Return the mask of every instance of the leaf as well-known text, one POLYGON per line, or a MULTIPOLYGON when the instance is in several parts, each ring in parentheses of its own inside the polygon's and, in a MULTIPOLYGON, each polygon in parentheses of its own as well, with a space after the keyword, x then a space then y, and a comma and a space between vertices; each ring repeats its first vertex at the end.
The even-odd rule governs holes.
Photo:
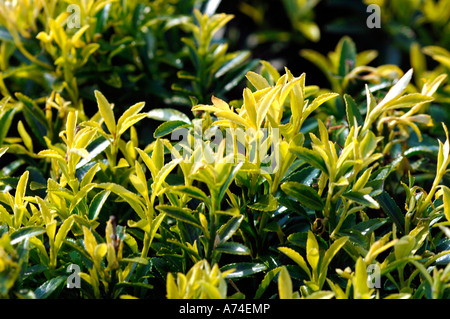
POLYGON ((49 297, 66 282, 67 278, 66 276, 58 276, 47 281, 38 287, 34 292, 35 295, 37 299, 45 299, 49 297))
POLYGON ((416 244, 416 239, 412 236, 406 235, 402 237, 395 243, 394 248, 394 252, 396 260, 400 260, 409 256, 414 248, 416 244))
POLYGON ((178 186, 173 186, 169 188, 167 188, 167 192, 173 193, 177 193, 186 195, 190 197, 198 199, 204 202, 209 205, 210 205, 210 198, 200 189, 196 187, 191 185, 190 186, 180 185, 176 185, 178 186))
POLYGON ((441 187, 443 194, 444 212, 445 215, 447 220, 450 221, 450 188, 447 187, 442 185, 441 187))
POLYGON ((233 279, 247 277, 263 271, 267 269, 267 266, 263 264, 259 263, 243 262, 239 263, 234 263, 228 264, 220 268, 221 272, 225 272, 232 269, 235 270, 224 277, 228 279, 233 279))
POLYGON ((266 79, 260 75, 252 71, 249 71, 246 75, 246 77, 254 87, 258 90, 261 90, 270 87, 270 85, 266 79))
POLYGON ((15 108, 10 108, 10 109, 4 112, 0 119, 0 146, 3 145, 3 141, 4 139, 7 135, 13 119, 15 112, 15 108))
POLYGON ((228 223, 223 224, 219 229, 217 233, 220 239, 220 243, 224 243, 233 236, 236 231, 238 230, 241 223, 244 217, 243 215, 239 216, 233 217, 226 222, 228 223))
POLYGON ((287 269, 285 266, 282 266, 280 272, 278 279, 278 286, 279 298, 282 299, 292 299, 293 291, 293 287, 291 278, 287 269))
POLYGON ((377 201, 373 199, 370 195, 361 193, 362 192, 354 191, 350 191, 343 194, 341 195, 344 197, 362 205, 372 208, 377 209, 381 208, 380 207, 377 201))
POLYGON ((157 208, 156 209, 163 213, 164 213, 171 217, 181 221, 184 222, 191 224, 201 229, 202 229, 202 226, 199 220, 194 216, 193 211, 187 208, 182 208, 174 206, 166 205, 159 205, 155 207, 157 208))
POLYGON ((58 252, 62 245, 63 241, 67 236, 74 222, 74 218, 70 217, 66 219, 60 227, 56 236, 55 239, 54 246, 55 244, 55 251, 58 252))
POLYGON ((100 137, 92 141, 86 149, 89 153, 89 157, 85 159, 84 158, 80 160, 80 161, 76 166, 76 170, 82 169, 85 165, 91 161, 104 151, 111 143, 111 141, 102 137, 100 137))
POLYGON ((345 244, 348 240, 350 238, 346 237, 341 237, 331 244, 329 249, 326 251, 322 260, 319 278, 319 285, 322 286, 325 281, 327 275, 327 269, 331 261, 338 252, 345 244))
POLYGON ((153 134, 155 138, 158 138, 166 135, 171 133, 177 129, 180 128, 185 128, 190 126, 191 125, 183 121, 175 120, 177 121, 169 121, 165 122, 156 128, 156 129, 153 134))
POLYGON ((344 94, 344 98, 346 106, 347 118, 347 123, 348 121, 350 127, 358 125, 358 126, 362 126, 364 122, 364 121, 355 102, 351 96, 347 94, 344 94))
POLYGON ((114 113, 111 105, 105 97, 100 91, 96 90, 94 92, 97 100, 98 106, 100 113, 101 114, 110 133, 114 136, 115 136, 116 132, 116 125, 114 113))
POLYGON ((215 250, 219 252, 224 253, 236 255, 250 255, 250 249, 244 245, 239 243, 231 242, 225 242, 216 246, 215 250))
MULTIPOLYGON (((116 133, 120 136, 121 135, 138 122, 147 117, 147 115, 142 113, 141 114, 137 114, 129 117, 125 119, 123 123, 118 122, 118 133, 116 133)), ((122 117, 118 120, 120 121, 122 118, 122 117)))
POLYGON ((321 105, 326 102, 338 96, 340 94, 336 93, 324 93, 315 98, 311 104, 307 106, 303 115, 305 118, 315 110, 321 105))
POLYGON ((146 215, 143 208, 143 204, 139 196, 120 185, 112 183, 101 183, 103 184, 98 184, 96 187, 111 191, 119 196, 129 204, 138 215, 141 219, 146 219, 146 215))
POLYGON ((315 189, 309 186, 304 185, 296 182, 287 182, 281 185, 281 189, 288 195, 298 200, 300 204, 311 209, 320 211, 323 210, 325 205, 315 189))
POLYGON ((177 165, 180 163, 181 159, 175 159, 165 165, 164 166, 158 173, 156 177, 154 178, 154 182, 151 186, 151 187, 153 191, 152 196, 156 196, 159 194, 161 186, 165 180, 166 178, 175 167, 177 165))
POLYGON ((393 100, 401 95, 411 80, 413 72, 411 68, 403 77, 399 79, 397 83, 391 88, 383 99, 377 106, 376 108, 378 108, 381 106, 386 104, 392 100, 393 100))
POLYGON ((261 297, 268 287, 270 283, 275 277, 281 269, 283 267, 279 267, 275 268, 266 273, 266 274, 258 287, 258 288, 253 299, 260 299, 261 297))
POLYGON ((266 194, 266 195, 261 196, 257 201, 252 204, 248 205, 248 207, 254 210, 266 212, 272 212, 278 209, 279 206, 277 201, 275 197, 274 196, 270 194, 266 194))
POLYGON ((162 109, 153 109, 147 113, 147 116, 152 119, 165 122, 170 121, 182 121, 188 124, 192 123, 188 116, 185 114, 175 109, 169 108, 166 108, 162 109))
POLYGON ((341 45, 341 50, 340 54, 338 72, 339 76, 344 77, 352 69, 353 69, 356 64, 356 56, 357 54, 355 45, 353 41, 348 37, 344 37, 342 40, 341 45))
POLYGON ((32 117, 38 121, 46 128, 48 128, 48 124, 44 113, 33 100, 26 96, 21 93, 17 92, 15 94, 18 99, 18 100, 22 102, 26 110, 32 117))
POLYGON ((322 157, 316 152, 318 151, 311 150, 301 146, 296 146, 298 147, 291 147, 290 146, 289 151, 296 155, 298 158, 303 160, 312 166, 316 168, 321 170, 323 172, 328 174, 328 171, 325 163, 322 157))
POLYGON ((306 249, 306 258, 313 271, 314 278, 317 274, 318 266, 320 258, 319 248, 317 240, 315 236, 312 231, 308 230, 308 237, 306 249))
POLYGON ((25 171, 19 180, 16 191, 15 198, 15 205, 19 206, 19 207, 23 206, 23 197, 24 197, 26 193, 26 189, 28 181, 29 175, 29 171, 25 171))
POLYGON ((229 60, 221 66, 219 70, 214 74, 214 78, 218 78, 222 76, 228 72, 234 69, 241 64, 250 57, 250 55, 248 51, 240 51, 242 52, 237 52, 236 56, 229 60))
POLYGON ((241 162, 234 166, 234 167, 224 184, 222 186, 220 190, 220 192, 217 199, 219 203, 221 202, 226 191, 229 187, 232 182, 244 163, 245 162, 241 162))
POLYGON ((46 232, 46 229, 42 227, 23 227, 11 234, 10 239, 11 237, 11 241, 10 244, 13 245, 17 244, 26 239, 28 239, 32 237, 38 236, 46 232))
POLYGON ((91 220, 96 220, 103 206, 111 192, 110 190, 104 190, 95 195, 95 196, 92 200, 89 207, 88 218, 91 220))
POLYGON ((295 262, 306 272, 309 277, 310 279, 311 277, 311 272, 306 262, 302 256, 296 251, 290 248, 286 247, 279 247, 278 249, 287 256, 295 262))
POLYGON ((403 214, 401 210, 397 205, 393 199, 384 191, 382 193, 375 197, 380 206, 385 213, 387 215, 394 221, 397 226, 397 229, 402 233, 405 228, 405 219, 403 214))

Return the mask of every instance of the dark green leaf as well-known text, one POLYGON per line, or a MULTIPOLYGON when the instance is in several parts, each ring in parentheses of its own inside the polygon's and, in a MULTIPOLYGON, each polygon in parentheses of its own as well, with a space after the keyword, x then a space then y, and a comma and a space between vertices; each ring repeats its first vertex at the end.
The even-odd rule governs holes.
POLYGON ((215 249, 217 251, 224 253, 238 255, 250 255, 250 251, 248 247, 239 243, 231 242, 226 242, 218 245, 215 249))
POLYGON ((287 182, 281 185, 281 189, 288 195, 298 200, 300 204, 306 207, 316 210, 324 210, 324 204, 321 198, 315 189, 309 186, 304 185, 296 182, 287 182))
POLYGON ((183 121, 176 120, 174 121, 168 121, 162 124, 155 129, 154 136, 156 138, 161 137, 171 133, 175 130, 181 128, 185 128, 190 126, 191 125, 183 121))
POLYGON ((36 296, 37 299, 46 299, 66 282, 66 276, 58 276, 47 281, 37 288, 34 292, 36 296))
POLYGON ((0 146, 3 145, 3 141, 5 137, 6 137, 10 127, 15 113, 15 109, 14 108, 10 108, 12 109, 7 110, 0 119, 0 146))
POLYGON ((303 160, 312 166, 319 169, 324 173, 328 173, 326 165, 322 157, 315 151, 308 149, 304 147, 293 147, 289 149, 289 150, 299 158, 303 160))
POLYGON ((228 239, 232 237, 239 227, 244 217, 242 214, 241 216, 239 216, 233 217, 224 224, 219 228, 218 233, 220 239, 220 243, 225 243, 228 239))
POLYGON ((405 219, 403 214, 401 210, 393 199, 384 191, 381 194, 376 197, 376 199, 380 205, 382 209, 386 214, 388 216, 394 221, 397 226, 398 230, 402 233, 404 229, 405 225, 405 219))
POLYGON ((345 37, 342 42, 342 46, 340 54, 338 75, 343 77, 351 70, 355 67, 356 61, 356 48, 354 43, 350 38, 346 37, 345 37))
POLYGON ((165 205, 160 205, 156 207, 160 212, 165 213, 169 216, 176 219, 193 225, 199 228, 202 228, 200 221, 194 216, 193 211, 187 208, 182 208, 173 206, 165 205))
POLYGON ((364 121, 359 111, 358 107, 356 103, 350 95, 346 94, 344 94, 344 98, 346 106, 347 118, 347 123, 348 121, 350 127, 355 126, 355 125, 362 126, 364 122, 364 121))
POLYGON ((379 206, 377 202, 369 195, 364 194, 356 191, 351 191, 344 193, 342 196, 355 202, 368 207, 377 209, 379 206))

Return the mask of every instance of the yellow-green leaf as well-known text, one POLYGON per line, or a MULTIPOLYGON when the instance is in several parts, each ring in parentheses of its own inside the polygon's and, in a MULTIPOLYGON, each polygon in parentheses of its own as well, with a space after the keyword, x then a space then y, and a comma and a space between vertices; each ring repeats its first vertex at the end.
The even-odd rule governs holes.
POLYGON ((20 207, 23 206, 23 197, 25 196, 28 179, 29 175, 29 171, 25 171, 19 180, 16 191, 15 198, 15 204, 20 207))
POLYGON ((116 125, 114 113, 111 105, 105 97, 100 91, 96 90, 95 89, 95 94, 97 101, 99 110, 103 118, 108 129, 113 136, 117 135, 116 134, 116 125))
POLYGON ((296 251, 290 248, 286 247, 279 247, 278 249, 287 256, 297 263, 308 275, 311 279, 311 273, 309 268, 308 267, 306 262, 302 256, 296 251))
POLYGON ((280 271, 278 279, 278 284, 279 298, 282 299, 292 299, 293 290, 292 289, 292 281, 288 272, 287 267, 283 266, 280 271))
POLYGON ((68 217, 63 223, 59 229, 57 234, 55 238, 55 251, 58 252, 62 245, 63 241, 67 236, 67 235, 71 228, 74 222, 74 218, 72 217, 68 217))
POLYGON ((441 186, 441 187, 443 194, 444 209, 444 213, 448 221, 450 221, 450 188, 449 188, 446 186, 441 186))
POLYGON ((17 128, 20 136, 26 148, 31 152, 33 152, 33 144, 32 139, 26 130, 21 120, 18 122, 18 126, 17 128))

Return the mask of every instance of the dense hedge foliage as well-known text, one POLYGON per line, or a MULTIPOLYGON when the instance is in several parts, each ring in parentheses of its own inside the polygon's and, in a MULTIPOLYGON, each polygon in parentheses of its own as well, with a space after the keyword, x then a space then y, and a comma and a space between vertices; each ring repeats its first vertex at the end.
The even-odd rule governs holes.
POLYGON ((0 2, 0 265, 0 298, 228 298, 445 299, 450 297, 450 145, 448 128, 450 121, 450 41, 450 0, 396 1, 252 1, 233 2, 180 0, 127 1, 101 0, 18 0, 0 2), (368 28, 369 4, 379 9, 381 28, 368 28))

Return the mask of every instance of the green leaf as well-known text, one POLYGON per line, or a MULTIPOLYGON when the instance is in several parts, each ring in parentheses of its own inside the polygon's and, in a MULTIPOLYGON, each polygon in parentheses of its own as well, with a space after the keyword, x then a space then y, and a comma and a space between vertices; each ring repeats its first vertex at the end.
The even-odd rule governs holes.
POLYGON ((355 126, 355 125, 362 126, 364 122, 364 121, 355 102, 351 96, 347 94, 344 94, 344 98, 346 106, 347 118, 347 123, 348 121, 350 127, 355 126))
POLYGON ((287 182, 281 185, 281 189, 288 195, 298 200, 300 204, 311 209, 320 211, 323 210, 325 205, 315 189, 309 186, 304 185, 296 182, 287 182))
POLYGON ((155 120, 167 122, 168 121, 182 121, 188 124, 191 124, 191 121, 187 115, 175 109, 169 108, 166 108, 162 109, 153 109, 147 113, 148 117, 155 120))
POLYGON ((22 102, 26 110, 46 128, 48 128, 48 124, 44 113, 33 100, 26 96, 21 93, 18 92, 15 94, 18 99, 18 100, 22 102))
POLYGON ((233 236, 233 235, 238 229, 244 217, 242 214, 241 216, 239 216, 233 217, 220 227, 218 231, 218 235, 220 239, 220 243, 224 243, 233 236))
POLYGON ((219 203, 221 202, 226 191, 227 190, 239 171, 244 163, 245 162, 240 162, 233 168, 230 174, 221 188, 217 199, 219 203))
MULTIPOLYGON (((77 170, 82 171, 84 167, 87 163, 91 161, 104 151, 111 143, 111 141, 102 137, 100 137, 92 141, 86 149, 88 151, 89 155, 88 159, 83 158, 80 160, 76 167, 77 170)), ((77 171, 78 176, 80 172, 77 171)))
POLYGON ((160 206, 156 206, 156 209, 163 213, 164 213, 171 217, 181 221, 184 222, 191 224, 201 229, 202 229, 202 227, 200 221, 194 216, 194 212, 191 210, 187 208, 182 208, 174 206, 166 205, 158 205, 160 206))
POLYGON ((338 72, 339 76, 344 77, 349 71, 355 67, 356 63, 356 56, 357 54, 355 45, 353 41, 348 37, 344 37, 341 43, 342 43, 339 62, 338 72))
POLYGON ((382 193, 377 196, 376 195, 376 199, 382 209, 386 215, 390 217, 395 223, 397 225, 397 229, 402 233, 405 228, 405 218, 401 210, 397 205, 395 201, 384 191, 382 193))
POLYGON ((275 277, 281 269, 283 267, 277 267, 267 272, 265 276, 258 287, 258 288, 255 294, 254 299, 260 299, 261 297, 268 287, 270 283, 275 277))
POLYGON ((0 146, 3 145, 3 141, 5 137, 6 137, 12 122, 15 112, 15 108, 12 108, 4 112, 0 119, 0 146))
POLYGON ((335 241, 325 253, 321 263, 319 279, 319 285, 321 288, 325 281, 327 274, 327 269, 331 261, 338 252, 345 244, 348 240, 350 238, 346 237, 341 237, 335 241))
POLYGON ((176 185, 178 186, 174 186, 166 188, 166 192, 182 194, 186 195, 190 197, 198 199, 204 202, 209 205, 210 205, 210 198, 200 189, 196 187, 191 185, 190 186, 180 185, 176 185))
POLYGON ((35 295, 37 299, 45 299, 47 298, 58 289, 66 282, 67 278, 66 276, 58 276, 47 281, 38 287, 34 292, 35 295))
POLYGON ((221 272, 224 272, 228 270, 234 269, 234 271, 226 276, 226 278, 233 279, 241 278, 251 276, 255 274, 263 271, 267 269, 267 266, 263 264, 259 263, 246 262, 242 262, 240 263, 236 263, 228 264, 220 268, 221 272))
POLYGON ((219 252, 236 255, 250 255, 250 249, 244 245, 239 243, 231 242, 225 242, 216 246, 215 250, 219 252))
POLYGON ((89 209, 88 216, 90 220, 96 220, 103 206, 111 192, 110 190, 104 190, 95 195, 90 204, 89 209))
POLYGON ((218 78, 222 76, 228 72, 234 69, 238 66, 242 64, 244 61, 250 57, 250 53, 247 51, 243 51, 241 52, 237 52, 236 56, 231 59, 222 65, 220 68, 214 75, 215 78, 218 78))
POLYGON ((124 200, 131 206, 141 219, 146 219, 146 215, 144 211, 143 204, 139 196, 120 185, 112 183, 101 183, 103 184, 98 184, 96 187, 111 191, 119 196, 124 200))
POLYGON ((268 194, 261 196, 255 203, 248 205, 248 207, 254 210, 266 212, 271 212, 275 211, 279 207, 278 203, 276 199, 273 195, 269 194, 268 194))
POLYGON ((381 208, 380 207, 377 201, 373 199, 370 195, 361 193, 362 192, 354 191, 350 191, 343 194, 341 195, 344 197, 362 205, 372 208, 377 209, 381 208))
POLYGON ((11 245, 14 245, 26 239, 28 239, 32 237, 38 236, 46 232, 46 229, 42 227, 23 227, 11 234, 10 239, 11 237, 11 245))
POLYGON ((157 127, 153 134, 155 138, 158 138, 169 134, 176 130, 176 129, 189 127, 190 125, 183 121, 176 120, 174 121, 170 121, 164 122, 164 123, 157 127))
POLYGON ((298 147, 291 147, 290 146, 289 151, 296 155, 298 158, 303 160, 312 166, 316 168, 321 170, 323 172, 328 174, 328 171, 325 163, 323 159, 318 152, 306 148, 301 146, 296 146, 298 147))

